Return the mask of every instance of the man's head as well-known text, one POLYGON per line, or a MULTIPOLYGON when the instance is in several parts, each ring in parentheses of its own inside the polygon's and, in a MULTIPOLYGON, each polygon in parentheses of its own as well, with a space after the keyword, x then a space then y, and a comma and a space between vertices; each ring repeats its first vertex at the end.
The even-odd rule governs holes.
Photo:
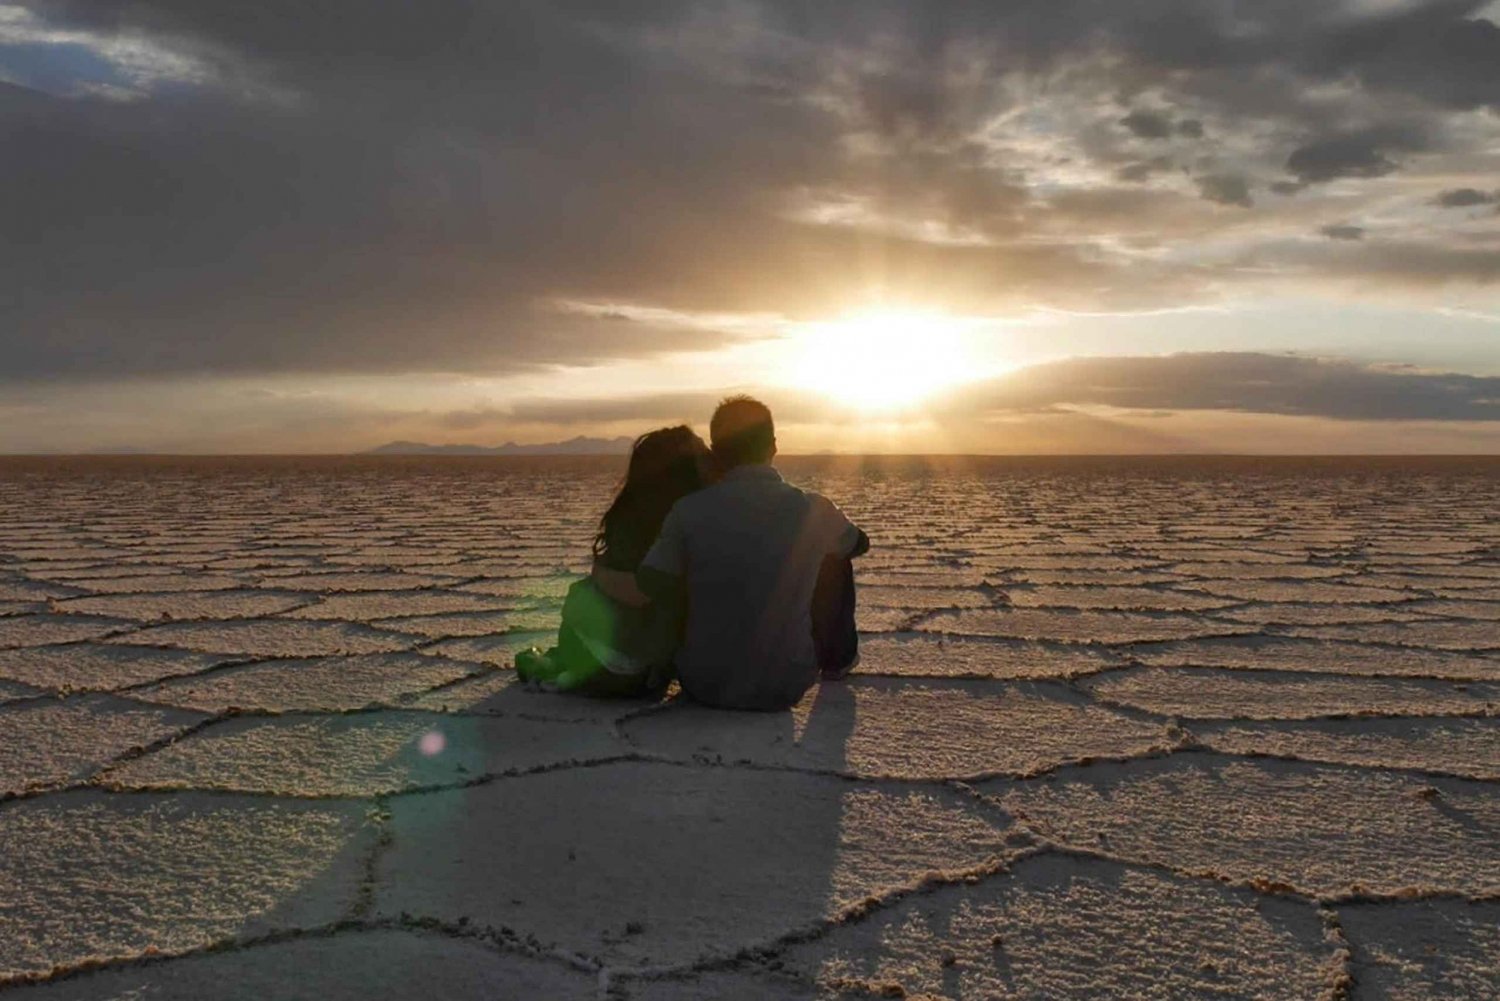
POLYGON ((765 404, 749 396, 739 395, 727 398, 720 403, 713 415, 710 426, 711 445, 713 453, 723 469, 728 470, 737 466, 769 462, 776 453, 776 442, 772 414, 765 404))

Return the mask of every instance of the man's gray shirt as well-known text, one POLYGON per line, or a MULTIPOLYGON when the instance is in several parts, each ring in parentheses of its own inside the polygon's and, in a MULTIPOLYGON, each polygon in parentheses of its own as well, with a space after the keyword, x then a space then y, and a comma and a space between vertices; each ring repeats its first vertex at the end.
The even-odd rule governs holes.
POLYGON ((712 704, 745 707, 785 706, 798 699, 816 678, 819 670, 813 644, 810 605, 825 557, 852 555, 863 535, 829 499, 791 486, 770 465, 747 465, 730 470, 718 483, 679 500, 669 512, 659 536, 640 566, 684 581, 688 612, 685 638, 674 660, 681 685, 690 696, 712 704))

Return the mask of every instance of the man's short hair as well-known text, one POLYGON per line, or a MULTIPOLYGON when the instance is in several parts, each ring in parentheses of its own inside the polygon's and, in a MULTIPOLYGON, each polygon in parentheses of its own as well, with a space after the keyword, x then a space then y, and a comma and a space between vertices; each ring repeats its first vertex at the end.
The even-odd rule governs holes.
POLYGON ((765 404, 747 395, 738 395, 726 398, 718 405, 711 419, 710 432, 712 451, 724 468, 753 463, 769 462, 775 452, 775 432, 771 412, 765 404))

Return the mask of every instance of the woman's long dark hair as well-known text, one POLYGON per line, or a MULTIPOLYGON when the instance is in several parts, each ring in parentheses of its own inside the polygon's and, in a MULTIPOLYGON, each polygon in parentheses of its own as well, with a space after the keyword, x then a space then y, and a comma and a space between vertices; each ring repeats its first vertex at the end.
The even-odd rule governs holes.
POLYGON ((633 445, 626 478, 613 502, 603 515, 593 545, 594 556, 601 558, 612 555, 620 562, 634 564, 639 562, 654 541, 669 510, 677 500, 703 486, 703 469, 710 453, 703 441, 686 425, 653 430, 637 438, 633 445))

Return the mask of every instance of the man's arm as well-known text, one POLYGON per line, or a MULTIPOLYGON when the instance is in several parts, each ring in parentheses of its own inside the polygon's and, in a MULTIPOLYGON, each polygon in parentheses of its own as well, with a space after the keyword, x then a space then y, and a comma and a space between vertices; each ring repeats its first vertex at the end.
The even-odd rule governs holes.
POLYGON ((870 547, 870 541, 864 530, 854 526, 857 537, 854 543, 853 549, 847 554, 847 558, 855 558, 863 555, 869 551, 870 547))
POLYGON ((651 601, 651 597, 637 586, 636 576, 633 572, 613 569, 596 560, 593 565, 590 575, 595 585, 603 594, 622 605, 633 607, 643 607, 651 601))
POLYGON ((852 522, 832 501, 820 495, 814 495, 814 523, 822 526, 818 532, 827 547, 824 551, 829 555, 852 559, 865 554, 870 549, 870 541, 866 533, 852 522))
POLYGON ((634 575, 634 583, 638 591, 650 600, 660 600, 680 593, 686 573, 687 558, 685 533, 678 510, 674 507, 668 514, 658 536, 634 575))

